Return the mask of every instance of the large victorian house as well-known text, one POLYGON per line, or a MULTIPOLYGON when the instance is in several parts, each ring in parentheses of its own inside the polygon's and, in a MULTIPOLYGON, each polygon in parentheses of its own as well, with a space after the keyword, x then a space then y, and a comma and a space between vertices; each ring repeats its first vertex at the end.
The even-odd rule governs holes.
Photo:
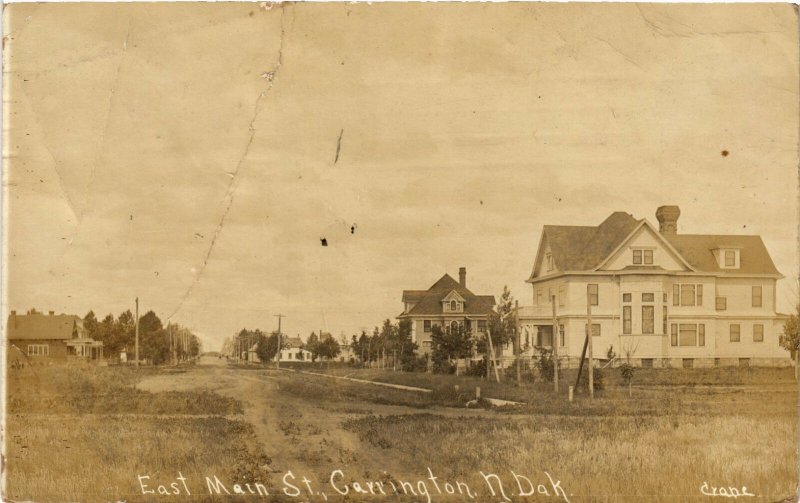
POLYGON ((661 206, 656 212, 659 228, 623 212, 615 212, 598 226, 544 226, 532 274, 527 281, 532 287, 532 306, 520 310, 522 345, 551 347, 555 342, 564 364, 575 364, 580 357, 587 331, 587 304, 591 307, 594 357, 605 358, 611 348, 618 357, 629 357, 643 366, 781 365, 790 363, 789 354, 778 345, 786 315, 776 314, 776 281, 783 277, 777 270, 761 238, 753 235, 691 235, 678 233, 677 223, 680 212, 678 206, 661 206), (553 338, 554 313, 559 332, 553 338))
POLYGON ((494 295, 476 295, 466 288, 466 268, 461 267, 459 271, 459 282, 446 274, 426 290, 404 290, 402 300, 404 307, 403 313, 398 316, 398 320, 410 320, 412 327, 412 340, 418 344, 420 353, 426 354, 431 352, 431 334, 434 326, 449 327, 464 326, 478 337, 485 336, 488 317, 495 305, 494 295))

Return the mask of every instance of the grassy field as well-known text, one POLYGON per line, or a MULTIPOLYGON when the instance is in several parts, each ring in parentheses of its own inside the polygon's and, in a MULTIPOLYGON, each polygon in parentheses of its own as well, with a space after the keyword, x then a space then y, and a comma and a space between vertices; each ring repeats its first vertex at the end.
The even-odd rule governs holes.
MULTIPOLYGON (((206 392, 147 393, 132 387, 140 376, 157 371, 140 369, 55 366, 8 370, 8 392, 5 499, 21 501, 153 501, 142 495, 137 475, 148 475, 150 486, 175 481, 179 468, 188 480, 203 481, 206 475, 215 474, 225 480, 250 480, 271 460, 250 442, 253 427, 240 419, 225 417, 242 411, 242 405, 236 401, 206 392)), ((171 495, 174 500, 187 497, 171 495)))
POLYGON ((528 476, 532 480, 547 481, 545 471, 561 481, 572 501, 709 501, 699 490, 704 482, 717 487, 747 487, 761 501, 782 501, 796 492, 797 393, 791 369, 739 369, 731 379, 731 369, 694 369, 682 375, 670 370, 641 371, 637 377, 645 384, 635 387, 631 397, 622 382, 607 373, 606 386, 592 402, 580 395, 573 404, 547 387, 529 383, 518 389, 512 385, 506 388, 473 378, 372 370, 335 369, 338 374, 437 389, 466 388, 478 383, 491 396, 525 397, 527 406, 489 411, 483 416, 445 414, 438 406, 458 405, 445 391, 427 394, 401 391, 319 376, 289 375, 281 385, 281 392, 311 397, 334 410, 342 410, 342 399, 413 406, 424 409, 415 414, 373 416, 367 406, 357 411, 365 415, 345 421, 344 427, 369 445, 420 467, 431 466, 442 480, 463 480, 473 487, 487 487, 479 471, 501 474, 508 493, 518 493, 511 471, 528 476), (729 378, 738 384, 728 386, 720 384, 729 378))

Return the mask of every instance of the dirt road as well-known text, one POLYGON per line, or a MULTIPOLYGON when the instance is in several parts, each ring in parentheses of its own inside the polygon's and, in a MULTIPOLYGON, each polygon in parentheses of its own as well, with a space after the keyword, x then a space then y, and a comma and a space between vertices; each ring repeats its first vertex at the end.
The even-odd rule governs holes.
MULTIPOLYGON (((336 408, 280 390, 281 382, 299 378, 297 374, 277 371, 251 370, 230 368, 225 360, 212 357, 204 357, 191 369, 183 373, 161 374, 145 378, 137 385, 141 389, 154 392, 169 391, 208 390, 240 400, 244 403, 244 419, 255 427, 255 439, 270 458, 271 483, 280 483, 280 477, 290 470, 298 479, 304 475, 320 482, 327 482, 333 470, 342 469, 348 478, 379 478, 388 474, 396 478, 419 477, 424 469, 411 459, 406 459, 395 451, 386 450, 361 442, 355 433, 342 428, 343 421, 368 414, 383 415, 419 414, 421 410, 410 407, 359 402, 346 403, 336 408)), ((460 410, 441 411, 448 415, 462 414, 460 410)))

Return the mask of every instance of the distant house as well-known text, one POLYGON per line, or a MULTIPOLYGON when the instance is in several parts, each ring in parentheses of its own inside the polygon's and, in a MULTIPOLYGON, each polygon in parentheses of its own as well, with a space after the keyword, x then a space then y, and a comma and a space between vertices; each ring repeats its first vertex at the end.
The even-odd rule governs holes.
POLYGON ((350 344, 340 344, 339 348, 340 352, 337 357, 338 361, 343 362, 350 362, 354 361, 355 357, 355 352, 350 344))
POLYGON ((47 314, 32 312, 19 316, 15 311, 11 311, 7 323, 7 336, 10 348, 17 348, 13 353, 9 352, 10 356, 15 355, 19 359, 19 352, 30 362, 45 360, 50 361, 65 361, 70 358, 93 360, 103 359, 103 342, 93 340, 85 335, 82 319, 78 316, 62 314, 56 315, 52 310, 47 314))
POLYGON ((587 332, 591 330, 595 357, 605 358, 609 348, 623 358, 629 351, 635 363, 644 366, 789 365, 789 355, 778 343, 786 316, 776 313, 776 281, 783 277, 776 268, 761 238, 756 235, 679 234, 677 223, 680 212, 678 206, 662 206, 657 209, 658 230, 645 219, 637 219, 625 212, 614 212, 597 226, 545 225, 529 282, 532 287, 532 305, 520 310, 521 337, 523 346, 552 348, 557 343, 559 358, 573 364, 579 360, 587 332), (591 305, 592 327, 587 327, 587 304, 591 305), (553 314, 557 319, 558 333, 553 333, 553 314))
POLYGON ((288 346, 281 350, 280 355, 280 362, 312 362, 312 353, 304 348, 304 344, 301 338, 299 337, 286 337, 281 345, 288 346))
POLYGON ((495 298, 491 295, 476 295, 466 287, 466 268, 460 267, 458 282, 446 273, 427 290, 403 290, 402 301, 405 309, 397 318, 401 320, 410 320, 412 328, 412 340, 419 345, 420 353, 426 354, 431 352, 431 337, 433 326, 448 327, 464 326, 477 337, 485 336, 489 314, 494 310, 495 298))

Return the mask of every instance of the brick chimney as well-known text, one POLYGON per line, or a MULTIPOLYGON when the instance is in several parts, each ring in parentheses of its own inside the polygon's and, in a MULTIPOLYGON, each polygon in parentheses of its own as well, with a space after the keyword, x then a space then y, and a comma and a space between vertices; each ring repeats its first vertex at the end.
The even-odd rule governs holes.
POLYGON ((460 267, 459 270, 459 282, 462 287, 466 288, 466 268, 464 267, 460 267))
POLYGON ((680 215, 680 210, 678 206, 672 205, 667 205, 665 206, 660 206, 656 212, 656 217, 659 223, 659 232, 663 234, 668 234, 673 235, 677 234, 677 222, 680 215))

